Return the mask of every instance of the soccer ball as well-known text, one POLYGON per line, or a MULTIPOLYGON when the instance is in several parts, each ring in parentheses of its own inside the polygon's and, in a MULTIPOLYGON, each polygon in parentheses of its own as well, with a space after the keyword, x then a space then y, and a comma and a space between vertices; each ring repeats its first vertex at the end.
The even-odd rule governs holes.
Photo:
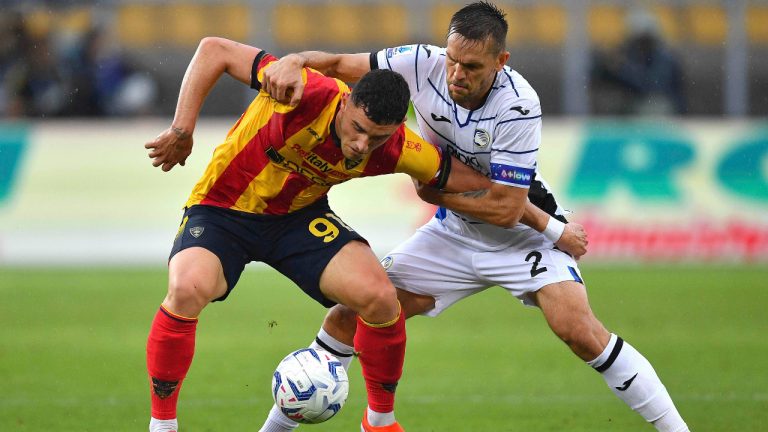
POLYGON ((272 393, 276 406, 289 418, 297 422, 310 424, 323 422, 331 418, 341 409, 348 395, 349 386, 347 374, 341 363, 336 357, 322 349, 305 348, 293 352, 284 358, 278 365, 273 375, 272 384, 272 393))

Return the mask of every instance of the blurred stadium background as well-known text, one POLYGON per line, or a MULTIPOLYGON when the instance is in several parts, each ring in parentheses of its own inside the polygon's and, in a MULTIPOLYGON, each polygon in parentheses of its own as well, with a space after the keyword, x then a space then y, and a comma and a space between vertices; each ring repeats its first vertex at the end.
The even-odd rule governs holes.
MULTIPOLYGON (((448 19, 464 2, 351 0, 339 1, 0 1, 0 296, 0 430, 135 430, 145 427, 146 409, 142 349, 151 316, 164 293, 163 267, 187 196, 217 144, 255 93, 229 78, 222 79, 207 100, 195 136, 196 148, 186 165, 166 174, 152 168, 142 145, 170 124, 182 75, 201 37, 220 36, 260 46, 278 55, 306 49, 365 52, 411 42, 443 44, 448 19), (126 425, 92 418, 88 405, 95 399, 126 425)), ((561 201, 590 232, 590 253, 582 261, 598 315, 651 354, 683 412, 694 419, 695 430, 768 430, 766 358, 768 245, 768 0, 696 1, 533 1, 497 2, 508 12, 510 65, 524 75, 539 92, 545 116, 539 166, 561 201), (646 69, 629 61, 653 39, 660 61, 646 69)), ((405 397, 405 418, 436 409, 447 419, 444 427, 425 422, 416 430, 478 430, 461 422, 494 405, 482 421, 491 430, 609 430, 649 430, 617 404, 578 421, 585 400, 615 403, 600 381, 576 366, 535 315, 497 301, 496 293, 438 319, 438 325, 414 321, 409 359, 411 394, 405 397), (510 317, 508 335, 523 327, 526 334, 509 340, 516 362, 536 361, 540 368, 503 376, 513 384, 498 397, 515 407, 511 415, 487 397, 462 398, 472 387, 453 393, 448 383, 436 384, 427 359, 439 354, 447 367, 468 367, 468 359, 433 340, 439 326, 484 325, 488 318, 471 308, 510 317), (534 376, 545 376, 552 394, 542 393, 534 376), (578 380, 578 389, 556 384, 578 380)), ((269 372, 283 354, 308 341, 324 312, 301 298, 288 282, 264 274, 257 266, 240 298, 206 312, 222 322, 200 336, 218 351, 198 354, 198 384, 189 382, 191 430, 219 429, 203 412, 248 409, 248 421, 225 423, 232 429, 257 422, 268 403, 269 372), (210 365, 216 355, 232 356, 234 370, 248 370, 245 379, 210 365), (288 304, 292 311, 274 316, 275 306, 288 304), (258 336, 244 349, 241 336, 250 333, 258 336), (278 319, 282 327, 267 329, 266 320, 278 319), (229 388, 234 383, 256 383, 249 388, 229 388), (260 285, 287 287, 277 294, 260 285)), ((412 192, 409 179, 392 176, 346 183, 331 193, 333 207, 383 255, 433 214, 412 192)), ((491 358, 499 346, 493 333, 465 335, 491 358)), ((359 399, 337 424, 353 427, 362 408, 359 399)), ((506 368, 504 362, 488 366, 488 371, 506 368)))

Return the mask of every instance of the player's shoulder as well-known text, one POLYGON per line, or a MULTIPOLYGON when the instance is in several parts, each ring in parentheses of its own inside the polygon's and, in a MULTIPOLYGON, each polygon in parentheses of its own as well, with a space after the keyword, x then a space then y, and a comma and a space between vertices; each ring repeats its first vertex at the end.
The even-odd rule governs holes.
POLYGON ((445 49, 437 46, 426 44, 409 44, 383 49, 382 53, 386 59, 391 59, 399 57, 413 56, 417 56, 425 59, 432 58, 433 55, 438 56, 445 53, 445 49))
POLYGON ((494 85, 495 95, 491 102, 495 105, 494 109, 498 114, 501 120, 536 118, 541 117, 541 108, 539 96, 530 83, 518 72, 506 66, 497 75, 494 85))

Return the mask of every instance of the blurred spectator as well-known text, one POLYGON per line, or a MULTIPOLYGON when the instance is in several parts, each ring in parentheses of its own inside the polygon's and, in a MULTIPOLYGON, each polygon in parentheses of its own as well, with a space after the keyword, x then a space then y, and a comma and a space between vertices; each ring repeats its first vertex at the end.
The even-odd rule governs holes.
POLYGON ((24 24, 22 15, 16 13, 2 14, 0 29, 0 81, 2 89, 0 93, 0 110, 8 117, 57 115, 61 112, 63 105, 63 86, 55 56, 46 37, 33 37, 27 30, 24 24))
POLYGON ((108 34, 99 28, 93 28, 84 35, 67 56, 67 80, 70 87, 70 99, 65 114, 76 116, 133 115, 149 113, 157 95, 157 84, 151 77, 136 70, 122 54, 117 45, 111 43, 108 34))
POLYGON ((102 29, 95 27, 82 34, 69 35, 49 34, 34 36, 28 31, 21 13, 3 11, 0 15, 0 115, 8 117, 135 115, 151 114, 158 94, 157 82, 146 73, 136 70, 102 29), (57 45, 50 44, 50 39, 55 37, 57 45))
POLYGON ((635 115, 654 114, 658 115, 673 114, 683 114, 687 111, 683 90, 683 72, 677 57, 667 46, 662 38, 655 18, 645 11, 639 12, 635 11, 629 15, 627 40, 616 50, 596 53, 593 63, 592 84, 593 114, 620 114, 635 115))

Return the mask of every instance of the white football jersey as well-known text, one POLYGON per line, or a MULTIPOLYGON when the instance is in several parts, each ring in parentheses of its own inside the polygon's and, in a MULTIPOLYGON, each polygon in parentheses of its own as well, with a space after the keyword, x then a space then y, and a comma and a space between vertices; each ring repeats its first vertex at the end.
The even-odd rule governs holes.
MULTIPOLYGON (((541 140, 541 109, 538 95, 528 82, 517 72, 506 66, 497 74, 491 90, 483 106, 474 110, 468 110, 456 104, 449 96, 445 70, 446 48, 420 44, 390 48, 371 54, 371 68, 389 69, 400 73, 409 85, 421 135, 424 139, 447 150, 459 160, 487 176, 491 181, 513 187, 529 188, 529 200, 551 215, 562 215, 563 211, 555 201, 548 187, 536 169, 536 160, 541 140)), ((437 213, 448 233, 458 236, 483 249, 495 249, 522 242, 539 233, 522 224, 507 229, 486 223, 465 215, 441 208, 437 213)))

